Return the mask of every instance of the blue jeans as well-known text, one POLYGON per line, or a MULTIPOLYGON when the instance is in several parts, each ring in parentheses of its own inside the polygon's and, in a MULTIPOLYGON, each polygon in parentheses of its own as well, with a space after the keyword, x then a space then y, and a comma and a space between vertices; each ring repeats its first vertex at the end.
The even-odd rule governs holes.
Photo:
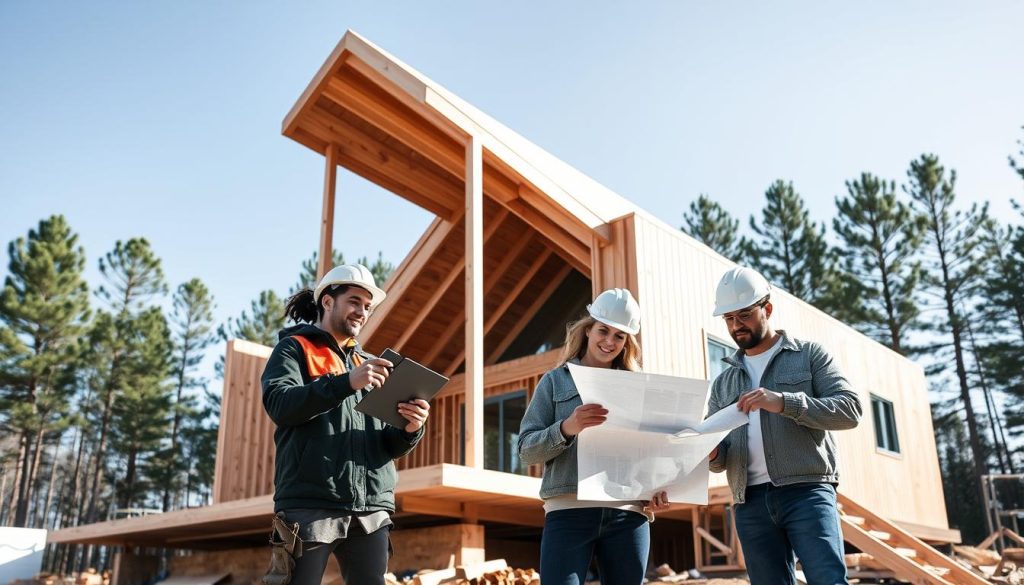
POLYGON ((794 555, 799 558, 809 585, 832 585, 848 583, 844 555, 843 540, 839 524, 835 488, 830 484, 812 483, 778 486, 767 483, 746 488, 745 503, 735 506, 736 527, 752 585, 795 585, 794 555))
POLYGON ((545 585, 582 585, 586 580, 586 575, 592 558, 596 552, 601 585, 639 585, 643 583, 646 570, 650 545, 650 530, 647 518, 635 512, 597 507, 554 511, 546 515, 541 544, 540 581, 545 585))

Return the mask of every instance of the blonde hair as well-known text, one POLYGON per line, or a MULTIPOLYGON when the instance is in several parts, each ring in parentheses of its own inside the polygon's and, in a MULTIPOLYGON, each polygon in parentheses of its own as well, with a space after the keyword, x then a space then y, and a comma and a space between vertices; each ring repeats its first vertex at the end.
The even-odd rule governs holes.
MULTIPOLYGON (((587 350, 587 331, 598 322, 591 316, 587 316, 577 321, 567 324, 566 339, 559 360, 561 366, 574 358, 582 360, 587 350)), ((612 361, 612 368, 633 371, 639 371, 642 365, 640 345, 635 335, 626 333, 626 340, 622 352, 612 361)))

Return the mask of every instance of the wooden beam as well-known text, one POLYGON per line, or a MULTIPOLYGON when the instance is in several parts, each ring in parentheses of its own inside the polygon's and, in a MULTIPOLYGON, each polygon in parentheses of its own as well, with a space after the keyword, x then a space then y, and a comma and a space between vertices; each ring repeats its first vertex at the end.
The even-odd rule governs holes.
POLYGON ((482 146, 478 137, 471 136, 466 146, 465 163, 465 204, 465 249, 465 299, 466 309, 465 348, 467 359, 466 376, 464 453, 466 466, 473 468, 483 468, 484 463, 483 408, 484 397, 483 330, 484 319, 483 312, 483 266, 484 262, 483 247, 483 183, 482 146))
POLYGON ((502 341, 488 356, 486 360, 486 364, 493 364, 504 352, 511 344, 544 303, 562 282, 572 269, 570 265, 565 265, 545 287, 534 302, 527 309, 521 317, 502 341))
POLYGON ((374 335, 382 323, 387 322, 387 316, 392 307, 396 306, 406 291, 416 280, 417 276, 426 264, 426 260, 430 258, 441 246, 457 224, 438 217, 428 227, 406 257, 390 276, 384 288, 388 296, 384 303, 374 311, 374 317, 367 322, 361 333, 361 338, 364 344, 368 346, 372 343, 374 335))
POLYGON ((371 181, 450 221, 462 207, 459 193, 461 186, 457 181, 446 179, 425 167, 426 159, 417 158, 417 154, 398 150, 393 146, 370 135, 350 122, 317 105, 306 113, 305 127, 320 134, 321 138, 335 142, 339 148, 338 163, 364 176, 371 181))
POLYGON ((697 526, 696 529, 697 534, 716 548, 730 557, 734 554, 733 549, 726 545, 716 538, 702 526, 697 526))
MULTIPOLYGON (((483 335, 486 336, 536 274, 553 253, 549 248, 537 256, 525 274, 520 279, 512 290, 507 294, 502 302, 490 315, 484 325, 483 335)), ((462 350, 445 371, 445 376, 450 376, 464 360, 466 350, 462 350)), ((491 282, 497 282, 497 277, 491 282)))
POLYGON ((317 277, 318 282, 332 267, 333 253, 333 233, 335 206, 335 199, 337 172, 337 148, 332 144, 327 149, 325 160, 325 172, 323 192, 322 210, 317 277))
POLYGON ((519 199, 506 203, 510 210, 523 220, 531 227, 553 244, 559 255, 572 265, 576 270, 589 277, 591 270, 591 248, 578 240, 551 219, 519 199))
MULTIPOLYGON (((394 344, 394 349, 400 353, 404 346, 428 316, 432 314, 434 308, 442 297, 444 296, 465 267, 465 258, 463 257, 456 263, 425 304, 419 310, 414 320, 406 326, 402 335, 394 344)), ((508 209, 501 209, 498 214, 491 222, 484 234, 484 240, 485 246, 509 214, 508 209)))
POLYGON ((397 139, 413 150, 417 151, 454 176, 459 177, 463 166, 463 154, 458 143, 409 111, 406 107, 381 89, 374 87, 367 79, 350 67, 345 67, 335 76, 328 80, 322 95, 351 111, 362 119, 397 139))
POLYGON ((529 283, 544 264, 550 258, 553 253, 550 247, 536 257, 527 271, 512 290, 508 293, 503 301, 494 311, 488 319, 484 326, 485 334, 489 332, 529 283))

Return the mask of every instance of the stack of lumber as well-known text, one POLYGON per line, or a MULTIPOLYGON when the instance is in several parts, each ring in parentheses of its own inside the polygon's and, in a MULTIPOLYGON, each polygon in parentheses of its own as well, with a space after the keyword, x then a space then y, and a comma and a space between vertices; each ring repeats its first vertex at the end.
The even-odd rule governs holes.
POLYGON ((420 571, 412 581, 413 585, 538 585, 540 581, 538 572, 533 569, 515 569, 509 567, 504 559, 498 559, 469 565, 465 565, 438 570, 428 570, 420 571))

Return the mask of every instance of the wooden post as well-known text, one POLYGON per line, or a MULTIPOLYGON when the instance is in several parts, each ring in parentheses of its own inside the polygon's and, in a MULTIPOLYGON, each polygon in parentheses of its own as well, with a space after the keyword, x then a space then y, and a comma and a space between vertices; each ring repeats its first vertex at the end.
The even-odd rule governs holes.
POLYGON ((337 148, 333 143, 326 148, 325 157, 325 171, 320 239, 318 255, 318 261, 317 280, 321 278, 332 268, 333 252, 333 232, 337 170, 337 148))
POLYGON ((484 386, 483 341, 484 318, 483 313, 483 191, 482 148, 478 137, 471 136, 466 146, 465 199, 465 295, 466 311, 465 334, 465 433, 464 442, 465 464, 470 467, 483 468, 483 390, 484 386))

